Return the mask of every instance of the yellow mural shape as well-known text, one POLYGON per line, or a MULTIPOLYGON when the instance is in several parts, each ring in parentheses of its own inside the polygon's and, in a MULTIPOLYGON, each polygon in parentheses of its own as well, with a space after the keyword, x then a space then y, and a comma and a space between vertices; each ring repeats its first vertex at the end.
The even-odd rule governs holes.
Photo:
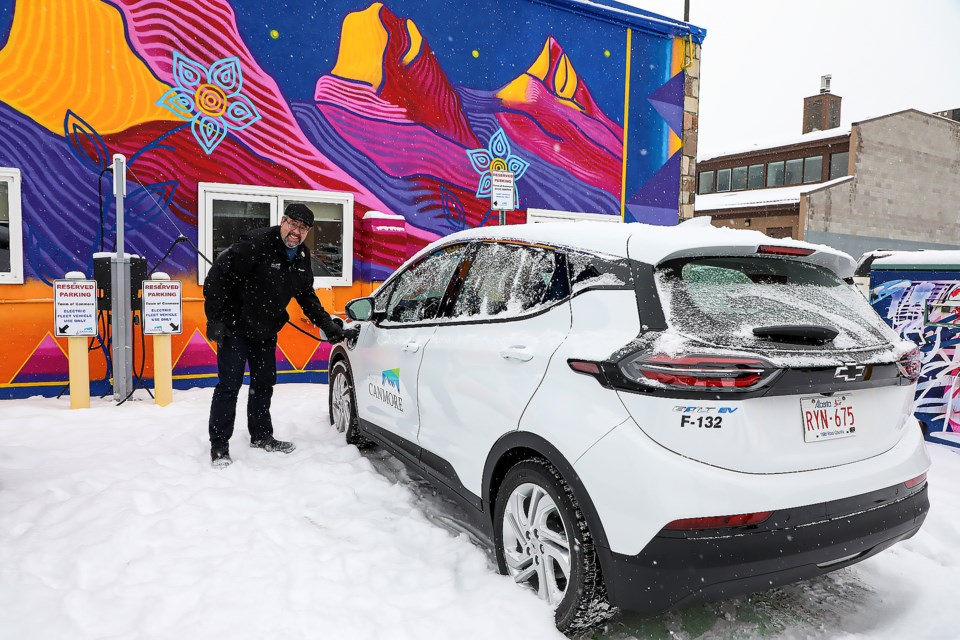
POLYGON ((66 111, 72 110, 102 134, 117 132, 143 122, 172 119, 170 112, 153 104, 169 87, 156 79, 142 61, 132 53, 125 38, 122 18, 117 9, 97 0, 30 0, 17 3, 8 42, 0 52, 0 99, 51 131, 62 135, 66 111))
POLYGON ((561 103, 580 111, 584 109, 573 100, 580 80, 567 56, 563 54, 558 62, 556 71, 551 79, 549 75, 550 67, 550 50, 551 40, 548 38, 539 56, 529 68, 526 73, 518 77, 497 92, 497 97, 506 102, 527 102, 531 77, 539 79, 559 98, 561 103))
POLYGON ((406 24, 410 42, 408 49, 402 60, 404 65, 408 65, 416 59, 420 52, 422 47, 422 36, 414 22, 407 19, 406 24))
POLYGON ((378 2, 373 4, 365 10, 348 14, 343 22, 338 58, 332 74, 339 77, 365 82, 379 92, 383 81, 383 59, 388 40, 388 34, 379 17, 383 4, 378 2))
POLYGON ((678 134, 671 129, 669 129, 668 138, 668 157, 672 157, 675 153, 681 149, 683 145, 682 141, 678 134))

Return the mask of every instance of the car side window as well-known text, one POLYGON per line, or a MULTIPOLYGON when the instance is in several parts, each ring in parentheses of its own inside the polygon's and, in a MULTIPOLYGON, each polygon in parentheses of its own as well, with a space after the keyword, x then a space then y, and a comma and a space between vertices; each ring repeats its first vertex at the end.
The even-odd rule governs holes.
POLYGON ((559 260, 557 253, 543 248, 499 243, 486 243, 480 247, 467 274, 453 309, 453 316, 459 319, 492 317, 501 318, 519 316, 567 296, 568 288, 566 269, 558 268, 559 260))
POLYGON ((395 279, 386 307, 386 323, 409 323, 433 319, 439 310, 441 301, 451 279, 453 272, 464 256, 465 244, 440 249, 406 270, 395 279))

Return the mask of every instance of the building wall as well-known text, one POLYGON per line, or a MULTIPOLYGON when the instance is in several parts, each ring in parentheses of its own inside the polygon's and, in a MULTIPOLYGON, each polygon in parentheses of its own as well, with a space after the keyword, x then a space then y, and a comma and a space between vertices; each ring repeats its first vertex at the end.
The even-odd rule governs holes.
POLYGON ((807 195, 805 233, 807 240, 826 243, 856 255, 866 250, 881 248, 955 248, 960 246, 960 172, 960 123, 911 110, 856 123, 852 128, 851 147, 852 180, 807 195))
MULTIPOLYGON (((0 0, 0 167, 18 168, 22 176, 23 284, 0 284, 0 321, 13 340, 0 359, 0 393, 57 391, 66 378, 65 340, 52 336, 52 281, 73 270, 92 276, 92 253, 112 249, 115 221, 108 170, 112 154, 124 153, 130 166, 124 249, 145 257, 151 270, 171 246, 161 269, 185 283, 184 333, 174 338, 175 378, 189 382, 213 375, 216 354, 205 338, 197 252, 200 183, 223 183, 350 194, 353 202, 353 285, 320 293, 325 306, 339 312, 348 299, 366 292, 424 244, 460 229, 497 223, 490 205, 490 168, 501 165, 515 172, 517 208, 507 222, 523 222, 526 208, 591 212, 670 225, 678 219, 686 111, 690 114, 684 56, 687 28, 586 4, 559 0, 449 4, 438 0, 397 0, 384 4, 350 0, 297 0, 279 4, 257 0, 171 0, 163 3, 128 0, 0 0), (401 217, 403 222, 379 226, 364 224, 364 215, 374 211, 401 217), (173 246, 181 232, 190 242, 173 246)), ((283 373, 325 375, 327 348, 287 327, 280 335, 278 366, 283 373)), ((106 381, 105 360, 94 356, 91 379, 106 381)), ((295 322, 315 333, 298 309, 290 308, 295 322)))

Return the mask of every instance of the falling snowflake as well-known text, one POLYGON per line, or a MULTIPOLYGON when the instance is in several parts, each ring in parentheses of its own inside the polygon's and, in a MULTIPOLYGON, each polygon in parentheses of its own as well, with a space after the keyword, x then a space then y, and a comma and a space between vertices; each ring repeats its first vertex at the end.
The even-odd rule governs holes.
POLYGON ((491 171, 511 171, 514 175, 514 198, 515 206, 519 207, 519 200, 516 184, 521 178, 529 166, 528 162, 512 154, 509 140, 502 129, 498 129, 496 133, 491 137, 486 148, 467 150, 467 154, 475 171, 480 174, 480 178, 476 194, 477 198, 491 197, 492 183, 491 171))
POLYGON ((242 94, 242 75, 239 57, 224 58, 215 62, 208 68, 177 51, 173 51, 173 75, 177 86, 168 90, 157 103, 184 120, 190 121, 192 133, 206 154, 211 154, 224 139, 230 130, 240 131, 263 118, 249 98, 242 94))

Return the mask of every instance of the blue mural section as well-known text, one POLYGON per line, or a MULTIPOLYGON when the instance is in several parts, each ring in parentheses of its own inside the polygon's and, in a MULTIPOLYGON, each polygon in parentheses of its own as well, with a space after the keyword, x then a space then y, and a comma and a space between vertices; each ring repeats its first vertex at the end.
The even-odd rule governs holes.
POLYGON ((914 342, 920 350, 922 362, 921 375, 918 381, 914 410, 928 440, 960 448, 960 335, 960 316, 953 304, 960 303, 960 272, 951 273, 928 271, 874 271, 871 275, 871 304, 880 316, 904 339, 914 342))

